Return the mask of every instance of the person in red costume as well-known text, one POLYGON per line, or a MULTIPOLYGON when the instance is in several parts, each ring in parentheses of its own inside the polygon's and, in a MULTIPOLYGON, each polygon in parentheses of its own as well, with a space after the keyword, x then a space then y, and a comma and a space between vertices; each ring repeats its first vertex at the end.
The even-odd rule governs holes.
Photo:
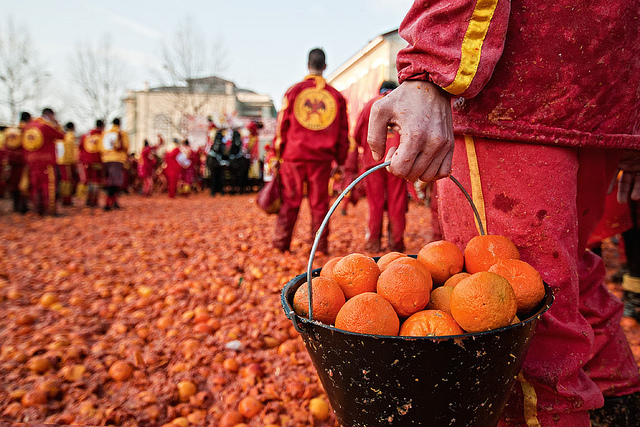
POLYGON ((26 162, 29 169, 29 179, 32 202, 35 210, 41 215, 45 214, 56 215, 56 175, 55 171, 56 161, 56 141, 64 138, 64 133, 56 120, 54 110, 45 107, 40 118, 31 121, 24 127, 22 143, 26 162))
MULTIPOLYGON (((386 204, 389 218, 389 251, 401 252, 405 250, 403 237, 406 224, 406 215, 408 200, 407 183, 404 179, 397 177, 385 170, 379 170, 368 176, 365 181, 365 190, 369 207, 366 249, 372 252, 379 252, 381 246, 380 241, 382 232, 384 212, 386 204)), ((358 117, 354 133, 354 137, 359 146, 363 148, 362 163, 364 168, 369 169, 381 163, 373 159, 371 151, 367 143, 367 137, 371 108, 376 101, 392 92, 397 86, 396 82, 384 81, 380 88, 380 95, 367 103, 358 117)), ((389 128, 386 144, 386 149, 399 146, 399 133, 389 128)))
POLYGON ((61 197, 63 206, 71 206, 74 183, 73 168, 77 163, 75 126, 73 122, 68 122, 65 126, 65 133, 63 141, 57 141, 56 152, 57 167, 60 180, 59 185, 59 193, 61 197))
POLYGON ((101 159, 104 165, 106 178, 105 183, 105 188, 108 196, 103 210, 120 209, 118 201, 118 193, 121 192, 125 181, 125 164, 128 160, 129 138, 128 133, 120 128, 120 118, 115 118, 112 122, 112 127, 102 135, 100 142, 101 159))
POLYGON ((78 147, 81 177, 81 183, 87 186, 88 191, 87 196, 86 205, 90 207, 98 207, 99 190, 102 181, 103 169, 103 164, 101 158, 100 145, 104 129, 104 122, 97 119, 95 128, 88 133, 82 136, 78 147))
POLYGON ((19 126, 5 129, 5 146, 7 153, 7 162, 10 170, 7 183, 13 199, 13 208, 14 212, 26 213, 28 209, 27 204, 28 193, 20 188, 20 183, 23 177, 26 173, 25 166, 24 150, 22 146, 22 137, 24 128, 31 120, 31 115, 27 112, 22 112, 20 118, 19 126))
POLYGON ((138 172, 143 184, 142 194, 146 196, 150 196, 153 189, 153 177, 156 165, 156 157, 155 153, 158 146, 150 146, 149 142, 145 139, 138 166, 138 172))
POLYGON ((184 171, 186 170, 184 161, 188 160, 181 150, 177 139, 174 139, 172 146, 169 151, 166 152, 164 160, 165 164, 165 173, 167 180, 168 194, 170 198, 175 198, 177 191, 179 182, 182 178, 184 171))
MULTIPOLYGON (((368 139, 376 160, 383 158, 388 125, 400 131, 400 146, 387 152, 391 172, 405 179, 429 181, 453 175, 470 190, 489 234, 506 235, 518 246, 521 258, 535 267, 554 291, 555 302, 540 321, 524 363, 522 380, 515 386, 500 422, 506 426, 590 426, 590 414, 594 425, 636 426, 640 417, 640 375, 620 325, 623 304, 604 287, 605 270, 601 258, 586 249, 588 238, 602 213, 608 184, 618 168, 623 171, 619 185, 620 201, 640 198, 640 103, 640 1, 615 0, 605 3, 569 0, 543 3, 530 0, 506 1, 433 0, 415 2, 400 27, 400 34, 409 44, 396 56, 400 87, 373 106, 368 139)), ((444 238, 463 248, 477 232, 477 224, 463 195, 449 179, 438 180, 439 211, 444 238)))
MULTIPOLYGON (((322 76, 326 67, 325 52, 317 48, 310 51, 308 59, 309 75, 301 82, 288 89, 284 97, 281 111, 278 116, 274 145, 275 155, 282 160, 280 168, 283 190, 283 201, 278 215, 273 245, 282 252, 289 250, 293 232, 302 200, 305 181, 312 215, 311 236, 314 237, 328 211, 329 205, 328 186, 332 168, 332 161, 336 161, 340 167, 344 164, 349 146, 346 101, 336 89, 326 83, 322 76)), ((320 239, 317 251, 328 253, 328 226, 320 239)))

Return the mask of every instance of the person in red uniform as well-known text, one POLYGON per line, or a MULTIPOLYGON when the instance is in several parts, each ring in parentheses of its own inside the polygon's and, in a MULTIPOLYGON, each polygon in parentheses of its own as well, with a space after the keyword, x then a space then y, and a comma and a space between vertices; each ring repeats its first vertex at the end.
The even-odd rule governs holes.
POLYGON ((167 181, 168 194, 170 198, 175 198, 178 188, 178 184, 182 177, 185 169, 181 163, 181 158, 186 157, 179 146, 177 139, 175 139, 170 149, 166 152, 164 160, 165 164, 165 173, 167 181))
POLYGON ((151 147, 148 140, 144 139, 144 146, 141 153, 138 165, 138 172, 143 185, 142 194, 146 196, 150 196, 153 188, 153 176, 156 164, 156 158, 155 151, 156 147, 151 147))
POLYGON ((62 141, 57 141, 56 152, 56 156, 58 175, 60 179, 59 186, 59 192, 63 206, 71 206, 74 184, 73 167, 77 164, 76 149, 76 145, 75 124, 69 121, 65 126, 65 134, 62 141))
POLYGON ((5 130, 5 145, 7 152, 7 162, 9 167, 9 171, 7 183, 13 199, 13 208, 14 212, 26 213, 28 209, 27 202, 28 195, 25 190, 20 188, 20 183, 26 173, 25 164, 24 151, 22 145, 22 136, 24 127, 31 121, 31 115, 27 112, 22 112, 20 116, 20 120, 17 127, 10 127, 5 130))
POLYGON ((90 207, 98 207, 99 190, 102 182, 103 167, 100 150, 100 143, 104 130, 104 122, 97 119, 95 128, 81 137, 78 149, 79 153, 79 161, 81 166, 80 173, 80 180, 82 184, 87 186, 88 191, 86 205, 90 207))
POLYGON ((104 165, 106 176, 105 186, 107 193, 107 199, 104 208, 107 211, 113 209, 121 209, 118 200, 118 195, 122 190, 125 180, 125 164, 128 160, 129 138, 128 133, 120 128, 121 123, 119 117, 112 120, 112 127, 102 135, 100 142, 100 149, 101 159, 104 165))
MULTIPOLYGON (((283 199, 277 220, 274 242, 274 246, 281 251, 289 250, 294 228, 303 196, 305 181, 312 215, 311 236, 314 237, 328 211, 329 205, 328 186, 332 168, 332 161, 336 161, 340 167, 344 164, 349 146, 346 101, 336 89, 326 83, 322 75, 326 68, 325 53, 320 49, 312 49, 309 54, 308 63, 309 75, 301 82, 288 89, 284 97, 282 108, 278 116, 274 148, 276 156, 282 159, 280 173, 283 189, 283 199)), ((329 226, 320 238, 317 251, 328 253, 328 242, 329 226)))
MULTIPOLYGON (((521 259, 534 266, 554 291, 556 301, 540 321, 524 363, 522 379, 514 389, 502 416, 501 425, 590 426, 590 410, 594 425, 636 426, 640 415, 640 375, 620 324, 623 306, 603 285, 605 271, 601 258, 586 250, 587 240, 602 213, 606 191, 617 167, 623 170, 619 192, 624 202, 633 183, 640 183, 640 145, 640 61, 640 38, 639 0, 615 0, 605 3, 562 0, 544 4, 530 0, 510 1, 437 0, 429 2, 416 1, 402 23, 399 34, 409 43, 396 57, 400 87, 373 106, 368 139, 376 160, 384 156, 387 126, 392 124, 401 133, 399 149, 389 151, 386 157, 391 160, 390 171, 404 179, 429 181, 452 174, 470 190, 489 233, 508 236, 519 248, 521 259)), ((474 217, 464 197, 449 179, 438 181, 439 210, 444 237, 463 247, 477 233, 474 217)), ((635 186, 631 196, 640 199, 640 185, 635 186)))
POLYGON ((22 144, 26 163, 29 169, 29 179, 32 202, 35 210, 41 215, 45 214, 56 215, 56 141, 64 138, 64 133, 56 120, 54 110, 45 107, 40 118, 31 121, 24 127, 22 144))
MULTIPOLYGON (((386 204, 389 220, 388 246, 389 251, 403 252, 405 247, 403 238, 406 224, 406 214, 408 201, 407 184, 405 180, 394 175, 385 170, 379 170, 369 175, 365 180, 365 190, 369 207, 366 250, 373 252, 380 252, 384 212, 386 204)), ((380 88, 380 96, 373 99, 366 104, 358 117, 354 133, 354 138, 363 149, 362 162, 364 168, 369 169, 381 163, 373 159, 371 151, 367 143, 367 137, 371 108, 376 101, 390 93, 397 87, 397 83, 390 81, 384 81, 380 88)), ((389 128, 386 144, 386 149, 399 146, 399 133, 389 128)))

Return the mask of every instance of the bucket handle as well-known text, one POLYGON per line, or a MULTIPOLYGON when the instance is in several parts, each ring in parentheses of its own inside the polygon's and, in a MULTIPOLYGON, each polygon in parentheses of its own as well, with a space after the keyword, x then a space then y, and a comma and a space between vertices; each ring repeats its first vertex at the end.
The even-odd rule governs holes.
MULTIPOLYGON (((308 303, 309 301, 308 312, 308 320, 313 321, 312 294, 312 267, 316 252, 320 241, 320 237, 324 231, 330 218, 339 205, 343 198, 362 180, 374 172, 390 165, 391 161, 387 161, 371 168, 356 178, 338 197, 330 208, 321 225, 316 233, 314 242, 311 250, 307 268, 308 303)), ((464 194, 472 209, 478 224, 480 235, 485 235, 485 233, 479 213, 471 197, 459 181, 451 175, 448 176, 464 194)))

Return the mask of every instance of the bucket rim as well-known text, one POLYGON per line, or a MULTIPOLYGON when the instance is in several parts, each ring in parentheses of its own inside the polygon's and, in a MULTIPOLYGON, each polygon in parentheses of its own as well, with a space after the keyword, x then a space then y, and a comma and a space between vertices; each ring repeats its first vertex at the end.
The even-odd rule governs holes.
MULTIPOLYGON (((287 318, 293 322, 294 326, 298 332, 301 332, 298 322, 317 327, 321 327, 336 332, 361 338, 366 337, 374 339, 397 339, 403 341, 420 341, 425 340, 436 341, 453 339, 458 340, 481 337, 524 326, 538 319, 549 310, 555 298, 553 291, 550 285, 543 281, 545 289, 545 297, 534 314, 519 322, 500 328, 487 331, 454 335, 440 336, 422 336, 418 337, 412 336, 388 335, 377 335, 352 332, 337 328, 334 326, 325 324, 316 320, 311 320, 295 313, 287 298, 291 288, 301 286, 306 283, 307 273, 305 272, 291 279, 283 288, 281 292, 281 303, 287 318)), ((318 277, 320 272, 321 268, 317 268, 312 271, 313 277, 318 277)))

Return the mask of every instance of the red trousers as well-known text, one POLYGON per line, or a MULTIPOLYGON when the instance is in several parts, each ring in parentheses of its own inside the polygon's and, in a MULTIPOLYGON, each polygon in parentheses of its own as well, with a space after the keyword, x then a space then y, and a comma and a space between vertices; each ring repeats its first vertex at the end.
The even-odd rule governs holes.
POLYGON ((178 183, 182 175, 178 174, 172 174, 166 173, 167 178, 167 182, 168 194, 170 198, 175 198, 178 186, 178 183))
POLYGON ((379 242, 381 238, 385 205, 387 207, 389 223, 389 229, 388 238, 390 250, 397 251, 404 251, 404 246, 403 237, 406 224, 406 215, 408 199, 407 188, 407 181, 397 177, 385 170, 378 170, 365 178, 365 190, 369 209, 368 218, 367 241, 379 242))
MULTIPOLYGON (((307 183, 307 194, 311 210, 311 238, 315 240, 315 234, 320 227, 329 209, 329 200, 328 187, 331 174, 331 162, 296 162, 284 161, 280 167, 280 174, 283 188, 282 195, 283 201, 278 215, 274 240, 274 246, 282 251, 289 250, 293 232, 304 194, 304 184, 307 183)), ((318 245, 318 251, 328 253, 328 240, 329 228, 328 223, 318 245)))
POLYGON ((59 193, 61 197, 63 205, 71 205, 71 198, 73 190, 73 176, 72 165, 58 165, 59 177, 60 177, 59 188, 59 193))
MULTIPOLYGON (((521 258, 535 267, 554 291, 555 301, 538 325, 523 367, 523 380, 515 387, 503 414, 502 426, 526 426, 525 419, 537 418, 541 426, 590 426, 588 410, 603 406, 603 393, 611 396, 629 394, 640 390, 640 379, 635 361, 619 323, 622 315, 622 303, 604 287, 605 270, 601 259, 586 249, 588 239, 604 210, 604 198, 618 160, 619 153, 600 149, 570 148, 508 142, 456 136, 453 175, 470 191, 477 206, 485 209, 487 233, 507 236, 519 247, 521 258), (479 175, 474 172, 472 157, 477 160, 479 175)), ((448 178, 438 181, 439 212, 445 239, 452 241, 463 249, 469 239, 478 234, 472 211, 460 190, 448 178)))
POLYGON ((31 197, 34 208, 40 214, 48 213, 49 214, 55 214, 56 210, 56 186, 55 165, 51 164, 29 164, 29 173, 31 197))

